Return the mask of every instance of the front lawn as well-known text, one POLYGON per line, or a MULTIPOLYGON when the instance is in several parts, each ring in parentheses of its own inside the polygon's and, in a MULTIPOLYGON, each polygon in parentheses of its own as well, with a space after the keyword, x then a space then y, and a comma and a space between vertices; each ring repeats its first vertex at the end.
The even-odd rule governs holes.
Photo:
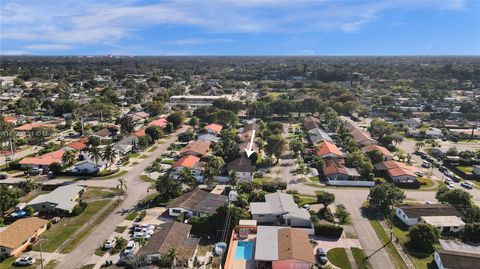
POLYGON ((126 230, 127 226, 116 226, 116 227, 114 231, 121 234, 126 230))
MULTIPOLYGON (((385 247, 394 264, 396 265, 396 268, 404 269, 408 269, 402 258, 395 247, 392 243, 390 243, 385 247)), ((387 243, 389 241, 389 237, 383 227, 379 220, 369 220, 373 228, 377 234, 377 235, 383 244, 387 243)))
POLYGON ((138 212, 134 211, 130 212, 125 218, 125 220, 127 220, 131 221, 135 220, 138 214, 138 212))
MULTIPOLYGON (((53 226, 39 237, 46 240, 42 240, 42 245, 43 251, 48 252, 54 252, 79 229, 86 223, 98 212, 110 202, 107 200, 101 200, 88 203, 88 205, 84 212, 79 216, 63 218, 59 223, 51 225, 53 226)), ((40 249, 39 244, 35 244, 32 250, 39 251, 40 249)))
POLYGON ((358 268, 361 269, 367 269, 371 268, 366 258, 367 257, 363 249, 352 247, 351 250, 358 268))
POLYGON ((473 167, 471 166, 456 166, 456 168, 457 168, 463 172, 467 174, 472 174, 473 172, 473 167))
POLYGON ((348 257, 344 248, 333 248, 327 252, 327 256, 329 261, 334 265, 340 268, 345 269, 351 269, 351 266, 349 262, 348 257))
POLYGON ((420 177, 416 179, 421 183, 421 187, 419 188, 432 188, 435 184, 433 180, 428 178, 420 177))

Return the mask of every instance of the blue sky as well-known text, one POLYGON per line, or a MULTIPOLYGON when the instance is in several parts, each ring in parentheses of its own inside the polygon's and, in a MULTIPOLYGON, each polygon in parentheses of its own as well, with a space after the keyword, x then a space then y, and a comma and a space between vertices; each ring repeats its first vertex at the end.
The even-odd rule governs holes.
POLYGON ((289 1, 285 0, 187 0, 180 1, 91 0, 1 0, 0 27, 0 54, 63 55, 103 55, 107 54, 122 55, 480 55, 480 0, 390 0, 378 1, 344 0, 289 1))

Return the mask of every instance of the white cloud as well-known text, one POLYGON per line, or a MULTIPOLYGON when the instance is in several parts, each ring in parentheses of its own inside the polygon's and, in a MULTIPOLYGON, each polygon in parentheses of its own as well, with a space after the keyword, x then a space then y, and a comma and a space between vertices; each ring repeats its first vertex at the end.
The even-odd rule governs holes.
MULTIPOLYGON (((340 31, 348 33, 358 31, 382 16, 383 12, 390 9, 399 9, 410 10, 418 8, 461 9, 466 5, 463 0, 430 0, 408 1, 400 0, 359 2, 327 0, 312 1, 306 0, 293 1, 285 0, 247 0, 201 1, 168 1, 157 3, 127 0, 109 1, 87 0, 29 0, 21 1, 3 0, 0 11, 2 32, 1 40, 20 40, 32 43, 25 46, 26 49, 47 50, 66 50, 76 46, 87 44, 101 44, 110 46, 120 40, 133 39, 143 39, 142 32, 147 27, 193 26, 206 35, 216 36, 228 33, 289 33, 331 31, 340 31)), ((197 45, 215 43, 227 43, 232 41, 227 39, 198 37, 188 38, 172 42, 178 45, 197 45)))
POLYGON ((224 38, 220 39, 211 38, 213 39, 203 38, 191 38, 187 39, 183 39, 161 42, 166 44, 185 45, 198 45, 211 44, 230 43, 235 41, 232 39, 228 39, 224 38))

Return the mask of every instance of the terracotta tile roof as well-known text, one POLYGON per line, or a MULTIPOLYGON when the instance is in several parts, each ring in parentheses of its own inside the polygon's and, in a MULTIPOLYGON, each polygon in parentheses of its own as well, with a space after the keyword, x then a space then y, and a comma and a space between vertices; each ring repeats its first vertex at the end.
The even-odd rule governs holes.
POLYGON ((2 232, 0 234, 0 246, 8 248, 15 249, 19 247, 26 241, 35 234, 36 231, 48 223, 49 221, 35 217, 30 217, 28 218, 18 219, 10 225, 2 232))
POLYGON ((323 168, 323 174, 326 176, 337 174, 344 174, 348 175, 348 173, 345 167, 341 163, 337 161, 332 159, 328 159, 327 161, 326 159, 325 165, 323 168))
POLYGON ((208 152, 211 142, 202 140, 197 140, 195 141, 191 141, 188 145, 184 147, 180 150, 180 154, 183 154, 191 151, 192 152, 196 153, 199 155, 204 155, 208 152))
POLYGON ((146 129, 147 128, 143 128, 139 130, 132 133, 132 135, 138 137, 142 137, 146 135, 145 131, 146 129))
POLYGON ((144 119, 149 117, 149 114, 145 112, 141 111, 142 112, 138 112, 134 113, 134 116, 141 118, 142 118, 144 119))
POLYGON ((391 160, 389 160, 380 163, 376 165, 377 169, 382 170, 388 170, 398 168, 407 168, 407 165, 403 163, 391 160))
POLYGON ((320 157, 326 156, 331 154, 336 155, 339 157, 343 156, 342 152, 340 151, 336 145, 332 143, 327 141, 323 141, 317 145, 316 155, 320 157))
POLYGON ((387 171, 388 173, 391 177, 395 177, 404 175, 416 177, 416 174, 411 170, 407 168, 393 168, 395 169, 390 169, 387 171))
POLYGON ((310 130, 321 127, 320 126, 320 120, 314 117, 310 116, 306 118, 304 122, 304 127, 307 131, 310 130))
POLYGON ((163 128, 167 125, 168 121, 167 122, 166 118, 162 118, 155 120, 149 123, 147 126, 157 126, 163 128))
MULTIPOLYGON (((65 147, 69 147, 79 151, 87 147, 86 141, 85 143, 84 140, 77 140, 65 145, 65 147)), ((88 142, 88 137, 87 140, 88 142)))
POLYGON ((9 123, 16 124, 17 122, 17 118, 13 116, 5 116, 4 118, 4 122, 9 123))
POLYGON ((20 163, 19 164, 42 165, 50 165, 53 163, 61 163, 62 161, 62 157, 65 151, 65 150, 61 149, 53 152, 47 153, 38 157, 27 157, 18 162, 20 163))
POLYGON ((278 230, 278 260, 291 260, 291 259, 303 261, 309 263, 315 263, 315 260, 313 252, 313 248, 309 240, 308 235, 306 231, 300 229, 290 228, 284 228, 278 230))
POLYGON ((180 167, 193 168, 200 160, 201 159, 197 157, 192 155, 189 155, 185 156, 176 161, 173 166, 176 168, 176 167, 180 167))
POLYGON ((369 141, 377 143, 375 142, 377 141, 373 139, 368 132, 360 130, 361 129, 355 129, 351 131, 351 134, 356 142, 360 144, 362 144, 362 142, 369 141))
POLYGON ((54 125, 45 123, 28 123, 30 124, 25 124, 21 126, 15 128, 16 131, 30 131, 35 128, 41 127, 50 128, 54 128, 54 125))
POLYGON ((366 152, 376 151, 374 150, 380 151, 383 155, 388 157, 392 157, 393 155, 389 150, 382 146, 376 145, 368 145, 364 147, 363 150, 366 154, 366 152))
POLYGON ((205 128, 206 130, 210 130, 216 132, 216 133, 220 133, 220 132, 223 128, 223 126, 218 124, 208 124, 210 125, 206 125, 205 128))

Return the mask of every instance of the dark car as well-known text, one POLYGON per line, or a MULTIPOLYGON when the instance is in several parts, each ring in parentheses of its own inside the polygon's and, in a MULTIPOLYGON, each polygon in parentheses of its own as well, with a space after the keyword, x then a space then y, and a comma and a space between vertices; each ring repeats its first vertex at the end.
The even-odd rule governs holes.
POLYGON ((328 261, 328 259, 325 250, 322 248, 318 248, 316 251, 316 259, 318 264, 323 265, 327 263, 328 261))
POLYGON ((5 174, 0 174, 0 180, 4 180, 7 179, 8 176, 5 174))

